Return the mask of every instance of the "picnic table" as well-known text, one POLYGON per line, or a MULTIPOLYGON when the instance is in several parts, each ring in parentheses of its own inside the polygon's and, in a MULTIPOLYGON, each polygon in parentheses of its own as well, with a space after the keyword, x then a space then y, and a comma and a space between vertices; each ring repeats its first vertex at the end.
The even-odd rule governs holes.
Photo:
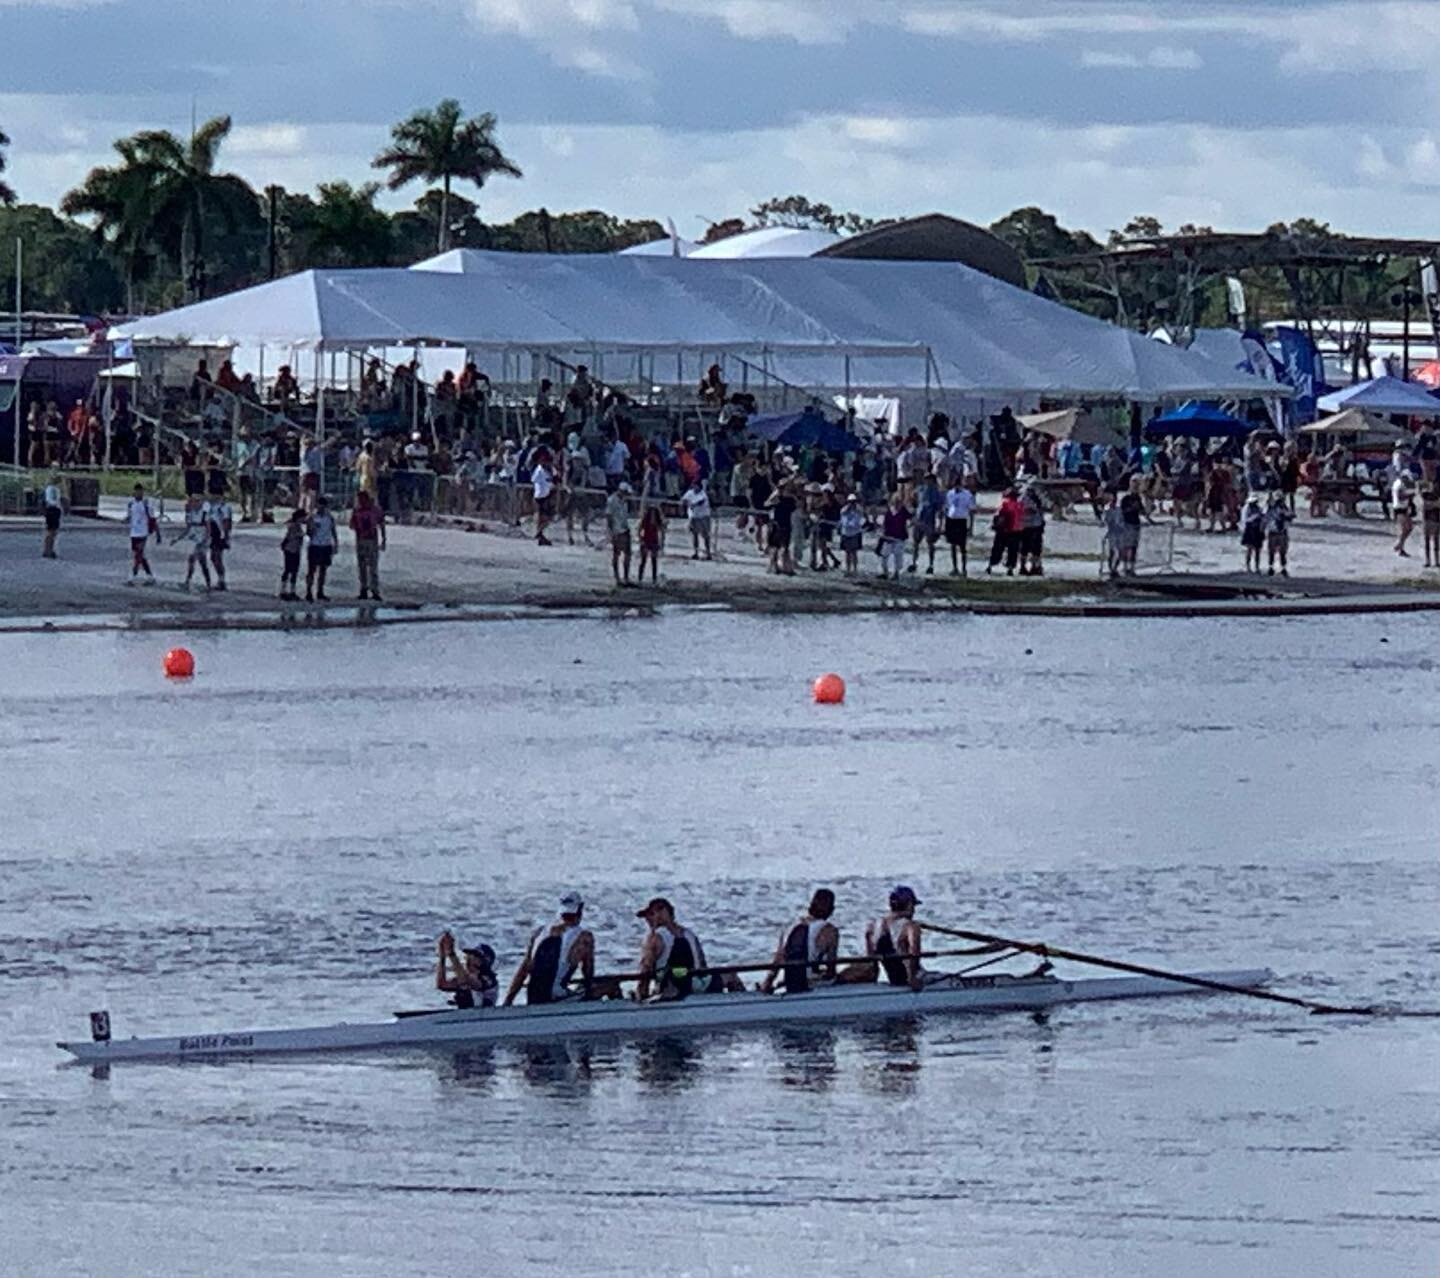
POLYGON ((1098 500, 1099 482, 1078 478, 1049 478, 1035 481, 1034 485, 1047 509, 1051 510, 1057 520, 1065 520, 1081 500, 1089 501, 1095 510, 1097 519, 1100 515, 1098 500))

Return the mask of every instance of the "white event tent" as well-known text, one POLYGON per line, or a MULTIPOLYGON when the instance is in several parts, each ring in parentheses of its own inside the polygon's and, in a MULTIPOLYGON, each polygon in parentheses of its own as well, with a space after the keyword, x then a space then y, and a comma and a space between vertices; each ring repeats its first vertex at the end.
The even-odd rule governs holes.
POLYGON ((120 326, 110 335, 142 345, 225 345, 353 352, 382 347, 437 345, 477 352, 546 355, 589 364, 603 377, 605 355, 622 357, 643 377, 687 379, 707 361, 729 356, 810 389, 927 389, 996 400, 1026 396, 1158 401, 1274 395, 1277 388, 1241 371, 1073 311, 957 263, 800 258, 715 261, 646 256, 509 254, 456 250, 415 268, 310 271, 120 326))

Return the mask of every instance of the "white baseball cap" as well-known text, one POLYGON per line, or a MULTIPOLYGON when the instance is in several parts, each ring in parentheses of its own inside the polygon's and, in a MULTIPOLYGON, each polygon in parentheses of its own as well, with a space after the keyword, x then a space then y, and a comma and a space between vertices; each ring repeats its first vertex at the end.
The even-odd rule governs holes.
POLYGON ((579 893, 572 891, 561 897, 560 908, 563 913, 578 913, 583 907, 583 899, 579 893))

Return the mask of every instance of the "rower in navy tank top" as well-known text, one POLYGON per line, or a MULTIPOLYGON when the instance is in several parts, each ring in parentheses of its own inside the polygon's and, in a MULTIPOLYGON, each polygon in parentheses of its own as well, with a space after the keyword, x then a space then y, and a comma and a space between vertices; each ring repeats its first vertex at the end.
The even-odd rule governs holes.
POLYGON ((536 1005, 588 994, 594 979, 594 935, 582 926, 583 900, 577 893, 569 893, 561 899, 559 919, 534 931, 523 961, 516 972, 504 1001, 506 1006, 511 1006, 523 987, 526 991, 527 1004, 536 1005), (571 989, 570 982, 578 970, 582 978, 582 990, 571 989))
POLYGON ((811 989, 815 978, 834 980, 839 941, 838 930, 831 920, 836 905, 833 890, 822 888, 813 893, 807 912, 782 932, 772 963, 772 968, 757 988, 764 993, 772 992, 778 975, 783 979, 786 993, 802 993, 811 989))
POLYGON ((651 926, 641 950, 639 979, 635 997, 641 1001, 651 996, 652 987, 657 997, 664 999, 684 998, 698 989, 708 992, 718 992, 723 987, 718 974, 702 973, 697 982, 696 973, 707 966, 703 947, 695 933, 677 922, 673 905, 664 897, 655 897, 635 915, 651 926))
POLYGON ((921 988, 924 977, 919 958, 922 942, 919 925, 914 921, 914 910, 920 902, 913 889, 905 885, 897 885, 889 895, 889 913, 871 922, 866 929, 866 954, 879 960, 878 964, 863 964, 859 970, 867 973, 865 979, 877 980, 880 968, 891 985, 921 988))

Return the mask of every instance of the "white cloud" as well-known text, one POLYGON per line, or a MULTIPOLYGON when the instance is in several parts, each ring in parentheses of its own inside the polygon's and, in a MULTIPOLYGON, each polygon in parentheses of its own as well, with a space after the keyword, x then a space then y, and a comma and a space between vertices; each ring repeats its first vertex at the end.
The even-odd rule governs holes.
POLYGON ((298 155, 307 149, 307 136, 305 127, 295 124, 278 123, 258 126, 236 125, 225 143, 225 154, 230 155, 279 157, 298 155))
POLYGON ((622 30, 633 31, 639 27, 638 15, 629 0, 468 0, 471 19, 485 30, 550 40, 554 39, 567 40, 577 29, 587 32, 622 30))
MULTIPOLYGON (((813 0, 648 0, 656 9, 720 22, 732 36, 750 40, 784 39, 803 44, 826 44, 844 41, 864 12, 865 6, 840 0, 818 3, 813 0)), ((877 16, 883 16, 883 10, 878 8, 877 16)))
POLYGON ((1157 46, 1142 54, 1122 51, 1089 49, 1083 50, 1080 56, 1080 63, 1083 67, 1094 68, 1184 70, 1197 69, 1203 66, 1203 61, 1195 50, 1168 46, 1157 46))

